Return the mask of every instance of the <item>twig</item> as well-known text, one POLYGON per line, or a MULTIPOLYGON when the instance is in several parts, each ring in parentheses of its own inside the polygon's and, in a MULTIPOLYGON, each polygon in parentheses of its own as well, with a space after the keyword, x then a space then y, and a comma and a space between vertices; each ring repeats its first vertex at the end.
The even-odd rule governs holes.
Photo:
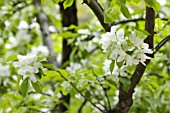
POLYGON ((153 73, 148 73, 148 75, 160 77, 158 78, 164 78, 164 76, 158 73, 152 72, 153 73))
MULTIPOLYGON (((104 92, 108 102, 109 108, 111 111, 111 106, 109 98, 107 93, 103 85, 103 84, 100 83, 100 85, 102 88, 104 92)), ((96 77, 97 79, 97 76, 93 70, 92 71, 93 73, 96 77)))
POLYGON ((92 92, 93 94, 90 93, 91 92, 86 89, 87 92, 89 92, 90 95, 97 100, 98 104, 99 104, 104 108, 107 110, 106 106, 105 106, 102 104, 97 96, 97 95, 94 94, 94 91, 93 89, 92 92))
POLYGON ((87 101, 88 100, 84 99, 84 102, 83 102, 78 110, 78 113, 82 113, 82 109, 86 103, 87 101))
POLYGON ((105 113, 105 111, 104 111, 93 103, 93 102, 84 95, 82 93, 72 82, 69 82, 69 81, 66 77, 65 78, 63 74, 62 76, 62 74, 58 69, 57 71, 64 80, 65 80, 70 83, 71 86, 83 97, 85 98, 83 99, 85 99, 92 104, 92 105, 103 113, 105 113))
POLYGON ((96 16, 105 30, 106 31, 110 31, 111 25, 111 24, 104 23, 104 14, 103 9, 99 3, 98 4, 97 0, 90 0, 90 3, 88 3, 88 0, 83 0, 83 3, 85 3, 89 6, 96 16))
MULTIPOLYGON (((119 22, 115 22, 111 25, 116 25, 123 24, 127 23, 132 22, 145 21, 145 19, 143 18, 136 18, 138 19, 133 19, 120 21, 119 22)), ((169 19, 167 18, 161 18, 159 19, 167 21, 169 19)))
POLYGON ((25 6, 17 8, 18 9, 13 10, 13 14, 19 11, 20 11, 28 6, 33 4, 33 2, 30 3, 25 5, 25 6))
POLYGON ((155 48, 154 54, 163 46, 170 40, 170 35, 168 36, 161 41, 155 48))

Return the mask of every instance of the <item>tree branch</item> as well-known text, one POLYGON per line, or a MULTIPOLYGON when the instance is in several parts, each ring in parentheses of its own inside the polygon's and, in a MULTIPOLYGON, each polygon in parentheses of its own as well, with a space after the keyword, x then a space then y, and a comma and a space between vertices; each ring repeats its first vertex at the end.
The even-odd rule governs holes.
MULTIPOLYGON (((132 94, 133 96, 134 90, 134 89, 141 79, 141 77, 142 77, 147 65, 150 61, 151 60, 148 60, 145 62, 146 66, 145 66, 141 63, 138 64, 133 75, 132 76, 130 82, 131 82, 130 87, 127 93, 125 90, 124 92, 123 88, 123 84, 120 83, 119 90, 119 101, 115 109, 111 110, 115 113, 126 113, 128 112, 130 108, 133 103, 132 94)), ((146 7, 146 13, 145 26, 145 30, 149 32, 151 34, 149 35, 148 35, 144 42, 148 44, 149 44, 149 48, 152 49, 153 49, 153 43, 154 29, 155 21, 154 23, 155 19, 155 13, 153 9, 148 7, 146 7)), ((153 58, 153 55, 152 56, 153 58)))
MULTIPOLYGON (((123 21, 115 22, 111 25, 114 25, 125 24, 131 22, 146 21, 145 20, 144 18, 138 18, 136 19, 124 20, 123 21)), ((161 18, 159 19, 167 21, 169 19, 167 18, 161 18)))
POLYGON ((83 97, 85 98, 83 99, 85 99, 89 102, 96 108, 103 113, 105 113, 105 111, 104 111, 99 107, 95 105, 97 104, 94 103, 81 92, 71 81, 70 83, 69 80, 63 75, 62 74, 59 70, 57 71, 60 75, 65 81, 69 82, 71 86, 83 97))
POLYGON ((84 100, 79 109, 78 108, 78 113, 82 113, 82 110, 85 105, 87 101, 85 98, 84 100))
POLYGON ((155 48, 154 54, 163 46, 170 40, 170 35, 168 36, 161 41, 155 48))
POLYGON ((88 0, 83 0, 83 3, 85 3, 89 6, 96 16, 105 30, 106 31, 110 31, 111 25, 112 24, 108 24, 104 23, 104 16, 103 9, 99 3, 98 4, 97 0, 90 0, 90 3, 88 3, 88 0))

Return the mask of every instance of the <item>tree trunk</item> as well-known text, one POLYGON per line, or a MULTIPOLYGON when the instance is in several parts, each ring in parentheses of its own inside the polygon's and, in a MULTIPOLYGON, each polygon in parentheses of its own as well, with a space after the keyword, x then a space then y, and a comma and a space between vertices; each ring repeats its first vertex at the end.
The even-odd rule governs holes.
MULTIPOLYGON (((64 10, 63 3, 59 3, 60 7, 60 13, 61 11, 62 19, 63 19, 62 22, 63 27, 68 27, 73 24, 74 25, 78 25, 77 12, 76 4, 76 0, 74 0, 74 1, 71 7, 69 7, 65 9, 64 10)), ((69 60, 70 52, 71 54, 72 48, 70 44, 69 46, 67 39, 66 40, 63 36, 63 42, 62 46, 63 44, 62 59, 62 65, 67 61, 69 60)), ((66 103, 69 104, 70 102, 70 96, 69 94, 65 96, 63 95, 61 99, 66 103)), ((67 108, 62 102, 59 106, 60 113, 61 112, 63 112, 67 110, 67 108)), ((74 30, 71 31, 74 32, 74 30)), ((63 68, 65 68, 64 66, 63 68)))

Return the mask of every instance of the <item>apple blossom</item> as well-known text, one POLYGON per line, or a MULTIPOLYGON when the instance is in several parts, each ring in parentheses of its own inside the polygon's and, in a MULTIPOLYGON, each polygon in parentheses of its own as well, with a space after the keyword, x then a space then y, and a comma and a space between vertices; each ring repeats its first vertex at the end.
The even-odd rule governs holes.
POLYGON ((144 65, 145 65, 145 61, 151 58, 146 55, 147 54, 152 54, 153 52, 150 48, 149 50, 149 45, 146 43, 144 43, 144 39, 139 36, 136 35, 134 31, 132 31, 130 35, 126 36, 124 36, 124 30, 122 29, 117 30, 117 32, 116 33, 116 28, 112 26, 111 29, 111 31, 106 33, 101 36, 102 37, 100 41, 100 42, 102 45, 103 52, 108 52, 109 54, 109 58, 115 61, 116 62, 119 62, 123 64, 122 67, 118 67, 115 62, 115 64, 113 71, 113 74, 116 76, 127 76, 127 74, 125 72, 125 68, 129 66, 136 65, 140 62, 144 65))
POLYGON ((40 71, 38 70, 41 66, 41 64, 38 60, 37 62, 37 56, 32 54, 29 54, 25 56, 19 55, 17 55, 18 61, 14 62, 13 64, 15 68, 18 68, 18 74, 22 75, 24 79, 28 77, 34 82, 38 81, 36 79, 35 73, 37 73, 40 71))

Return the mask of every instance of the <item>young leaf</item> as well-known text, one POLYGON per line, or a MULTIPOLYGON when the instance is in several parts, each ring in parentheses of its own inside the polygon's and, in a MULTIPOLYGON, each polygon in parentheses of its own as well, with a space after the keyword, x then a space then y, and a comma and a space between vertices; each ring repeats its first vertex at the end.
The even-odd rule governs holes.
POLYGON ((91 0, 87 0, 87 1, 89 4, 91 0))
POLYGON ((131 19, 131 15, 127 7, 123 4, 121 4, 121 11, 124 16, 129 19, 131 19))
POLYGON ((124 63, 122 62, 116 62, 117 65, 120 69, 122 67, 124 63))
POLYGON ((29 78, 27 77, 28 78, 24 79, 20 87, 21 92, 22 96, 26 97, 25 96, 27 95, 29 88, 29 78))
POLYGON ((63 69, 59 69, 58 72, 59 72, 65 77, 67 77, 69 75, 68 71, 63 69))
POLYGON ((42 66, 48 68, 52 70, 56 70, 56 69, 52 64, 48 63, 42 63, 42 66))
POLYGON ((73 4, 74 0, 65 0, 63 5, 64 7, 65 10, 66 8, 71 6, 73 4))
POLYGON ((43 88, 42 84, 38 81, 34 83, 34 82, 31 81, 31 83, 36 92, 43 94, 41 93, 43 93, 42 88, 43 88))
POLYGON ((8 56, 5 60, 5 62, 14 61, 14 60, 18 60, 17 55, 10 55, 12 56, 8 56))
POLYGON ((111 64, 110 65, 110 71, 112 74, 112 72, 114 68, 115 60, 112 60, 111 64))
POLYGON ((145 2, 146 6, 150 7, 154 9, 154 11, 159 12, 160 8, 160 6, 159 2, 158 2, 155 0, 145 0, 145 2))

